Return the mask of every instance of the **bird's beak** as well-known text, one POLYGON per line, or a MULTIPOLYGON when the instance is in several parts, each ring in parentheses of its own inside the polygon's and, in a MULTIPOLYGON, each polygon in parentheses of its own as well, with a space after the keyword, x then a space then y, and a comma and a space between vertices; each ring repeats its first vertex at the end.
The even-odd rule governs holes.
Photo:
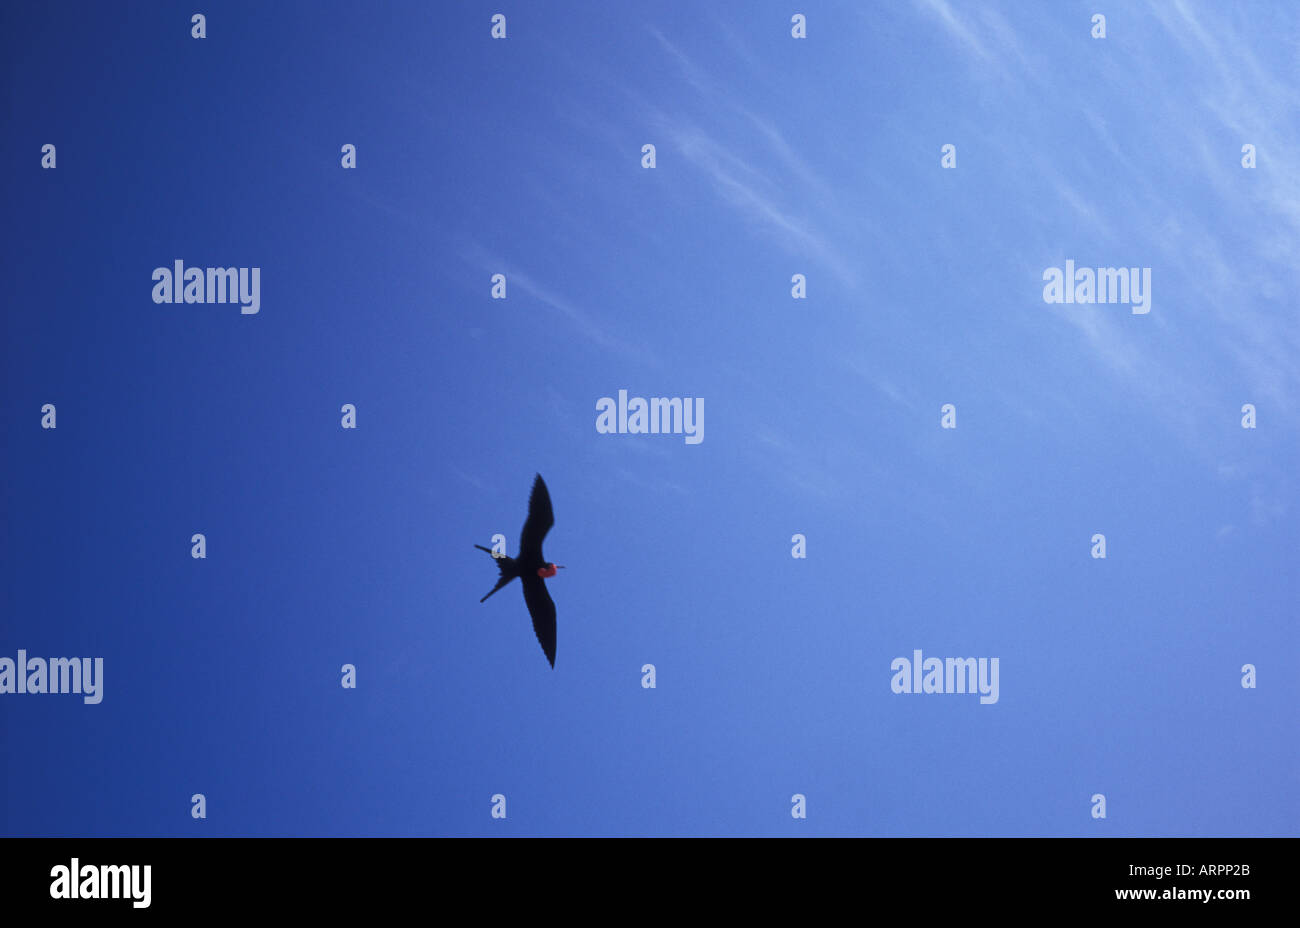
POLYGON ((565 569, 565 565, 555 565, 557 569, 565 569))

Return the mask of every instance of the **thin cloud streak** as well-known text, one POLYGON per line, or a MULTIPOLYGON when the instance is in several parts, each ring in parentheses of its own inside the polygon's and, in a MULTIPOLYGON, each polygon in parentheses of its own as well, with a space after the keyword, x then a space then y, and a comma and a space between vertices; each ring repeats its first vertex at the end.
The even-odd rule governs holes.
POLYGON ((721 134, 708 131, 687 117, 665 112, 638 99, 653 130, 666 137, 677 153, 706 174, 722 199, 746 217, 759 223, 788 249, 826 265, 846 286, 856 286, 859 277, 855 264, 842 253, 836 242, 843 236, 831 237, 818 226, 828 224, 842 231, 858 223, 858 218, 835 214, 833 188, 801 157, 774 124, 734 101, 738 94, 712 80, 705 71, 659 30, 652 27, 648 30, 677 65, 681 78, 710 104, 710 117, 719 101, 725 103, 732 125, 725 144, 721 134), (750 149, 767 149, 790 173, 778 181, 761 170, 742 153, 750 149), (798 189, 791 189, 790 174, 799 181, 798 189))
POLYGON ((491 260, 484 249, 476 245, 461 250, 462 260, 481 268, 487 273, 505 273, 508 288, 517 288, 557 312, 575 332, 603 350, 615 352, 645 364, 659 363, 650 349, 631 345, 608 331, 595 316, 553 290, 547 285, 504 260, 491 260))

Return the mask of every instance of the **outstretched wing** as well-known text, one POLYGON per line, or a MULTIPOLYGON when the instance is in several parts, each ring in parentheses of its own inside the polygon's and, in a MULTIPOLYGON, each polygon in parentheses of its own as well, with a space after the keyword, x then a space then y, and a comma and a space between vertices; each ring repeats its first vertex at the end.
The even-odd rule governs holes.
POLYGON ((535 480, 530 496, 528 516, 522 530, 519 551, 519 560, 526 562, 542 562, 542 542, 554 522, 552 507, 547 487, 539 473, 535 480))
POLYGON ((532 619, 535 634, 551 666, 554 667, 556 648, 556 608, 548 592, 544 580, 538 576, 525 574, 521 577, 525 600, 532 619))

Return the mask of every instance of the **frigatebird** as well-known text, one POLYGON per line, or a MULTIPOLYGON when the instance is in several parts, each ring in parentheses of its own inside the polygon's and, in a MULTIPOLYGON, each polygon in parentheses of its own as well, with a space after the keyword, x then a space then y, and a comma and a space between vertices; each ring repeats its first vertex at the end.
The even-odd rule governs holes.
POLYGON ((501 572, 495 587, 479 601, 484 601, 516 577, 521 579, 524 598, 531 617, 535 634, 551 666, 554 667, 556 648, 556 609, 543 579, 555 576, 557 571, 564 567, 544 560, 541 543, 554 523, 552 506, 547 487, 539 473, 533 485, 530 497, 528 515, 522 530, 517 559, 495 554, 490 548, 475 544, 474 547, 493 555, 501 572))

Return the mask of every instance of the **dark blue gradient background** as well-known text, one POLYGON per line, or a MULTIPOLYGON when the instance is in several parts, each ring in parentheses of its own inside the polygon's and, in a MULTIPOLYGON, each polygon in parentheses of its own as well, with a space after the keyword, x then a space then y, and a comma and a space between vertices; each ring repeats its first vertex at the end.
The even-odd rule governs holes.
POLYGON ((1296 835, 1300 829, 1296 604, 1299 177, 1295 5, 1107 5, 1110 36, 1088 38, 1092 6, 934 3, 807 4, 809 39, 789 38, 790 4, 199 3, 6 3, 0 13, 3 72, 3 590, 0 653, 104 658, 104 697, 0 695, 3 835, 1296 835), (549 583, 560 614, 557 667, 547 667, 516 585, 480 606, 494 568, 472 545, 504 532, 513 553, 534 472, 548 480, 557 517, 545 551, 568 569, 549 583), (618 392, 705 398, 705 440, 597 435, 594 402, 618 392), (1065 262, 1153 267, 1153 308, 1045 305, 1040 274, 1065 262), (1001 700, 891 694, 890 661, 917 648, 932 656, 999 657, 1001 700), (262 268, 261 313, 244 317, 236 305, 154 305, 151 272, 179 258, 188 265, 262 268), (488 38, 494 12, 508 15, 508 40, 488 38), (791 274, 808 275, 808 300, 790 299, 791 274), (357 404, 359 429, 340 429, 341 404, 357 404), (509 299, 488 298, 495 272, 508 275, 509 299), (1244 142, 1260 146, 1255 172, 1238 164, 1244 142), (939 429, 942 404, 957 404, 958 429, 939 429), (1259 429, 1238 427, 1245 402, 1258 405, 1259 429), (942 144, 958 145, 958 169, 939 168, 942 144), (1107 534, 1108 559, 1088 556, 1093 532, 1107 534), (208 39, 189 38, 194 11, 207 14, 208 39), (358 170, 340 169, 342 144, 358 146, 358 170), (57 405, 58 429, 40 429, 41 404, 57 405), (39 168, 42 144, 57 144, 57 170, 39 168), (808 820, 790 818, 792 794, 808 796, 808 820), (192 533, 207 535, 207 560, 189 557, 192 533), (808 559, 790 558, 793 533, 808 535, 808 559), (343 663, 357 665, 358 689, 339 687, 343 663), (190 818, 191 794, 207 796, 207 820, 190 818), (492 794, 507 795, 508 818, 489 817, 492 794), (645 142, 658 145, 657 169, 639 167, 645 142), (1242 664, 1257 665, 1258 689, 1240 687, 1242 664), (657 665, 658 688, 640 687, 642 664, 657 665), (1104 822, 1088 815, 1096 792, 1108 797, 1104 822))

